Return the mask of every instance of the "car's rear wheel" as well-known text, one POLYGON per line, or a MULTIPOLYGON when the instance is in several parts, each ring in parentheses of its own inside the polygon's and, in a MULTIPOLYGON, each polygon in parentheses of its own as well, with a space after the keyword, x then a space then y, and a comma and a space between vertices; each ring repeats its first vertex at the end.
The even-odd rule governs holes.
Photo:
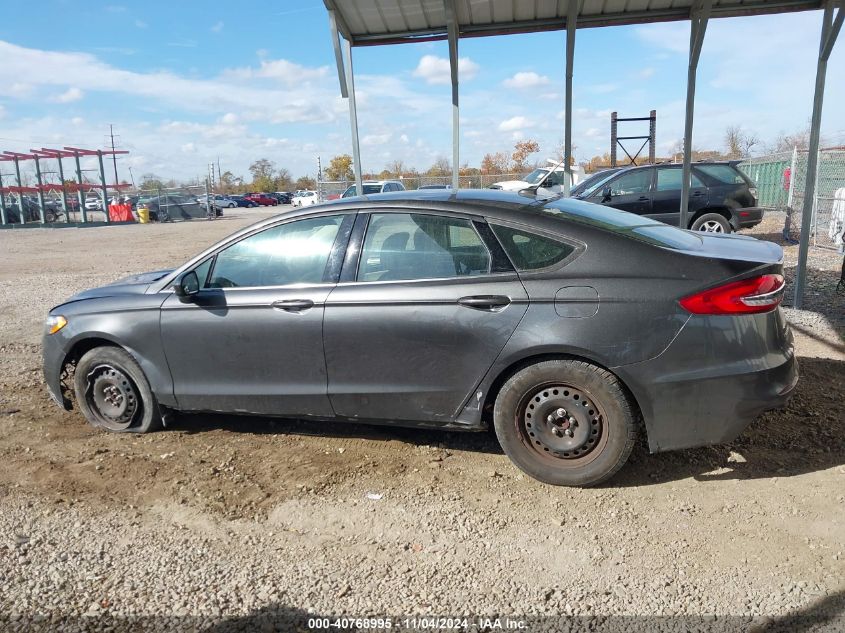
POLYGON ((597 485, 614 475, 629 458, 636 436, 636 419, 635 408, 618 379, 610 372, 589 363, 573 360, 551 360, 537 363, 521 369, 505 382, 495 402, 494 423, 496 434, 503 449, 516 466, 532 477, 551 485, 584 486, 597 485))
POLYGON ((728 220, 720 214, 716 213, 705 213, 695 219, 690 228, 695 231, 719 233, 731 233, 731 226, 728 220))
POLYGON ((118 347, 105 346, 95 348, 84 354, 77 364, 74 376, 74 390, 77 402, 83 414, 91 424, 113 432, 136 432, 141 433, 155 430, 161 427, 161 414, 156 400, 140 367, 128 352, 118 347))

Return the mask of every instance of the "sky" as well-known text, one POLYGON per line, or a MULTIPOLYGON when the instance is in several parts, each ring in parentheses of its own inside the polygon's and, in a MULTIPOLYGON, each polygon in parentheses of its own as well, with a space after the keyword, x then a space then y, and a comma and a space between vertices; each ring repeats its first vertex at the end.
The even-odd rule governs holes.
MULTIPOLYGON (((321 0, 241 0, 235 4, 189 0, 99 3, 95 0, 0 1, 0 150, 23 151, 44 146, 106 147, 111 123, 121 148, 131 152, 118 163, 120 180, 149 174, 183 180, 205 175, 209 163, 219 161, 223 170, 246 177, 251 161, 266 157, 295 176, 316 174, 318 156, 325 165, 332 156, 351 152, 348 106, 340 94, 326 10, 321 0)), ((807 126, 811 111, 822 12, 710 20, 697 76, 695 149, 723 149, 725 128, 738 125, 767 142, 807 126)), ((645 116, 657 109, 657 154, 667 156, 683 135, 689 23, 679 22, 636 26, 584 29, 577 31, 573 97, 573 137, 578 161, 609 151, 610 111, 626 116, 645 116)), ((531 137, 541 144, 536 161, 552 154, 563 139, 564 31, 461 40, 461 162, 477 166, 486 152, 512 151, 515 141, 531 137)), ((363 170, 377 172, 395 159, 424 171, 439 157, 451 158, 451 104, 446 41, 379 47, 353 49, 363 170)), ((839 41, 829 61, 822 132, 830 141, 845 144, 845 43, 839 41)), ((619 134, 642 135, 648 130, 629 123, 619 134)))

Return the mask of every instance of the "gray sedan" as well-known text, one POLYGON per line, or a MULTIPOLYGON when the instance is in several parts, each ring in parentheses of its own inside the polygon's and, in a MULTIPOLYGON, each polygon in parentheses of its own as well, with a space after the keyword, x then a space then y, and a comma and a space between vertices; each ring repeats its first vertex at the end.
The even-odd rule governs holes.
POLYGON ((116 432, 153 431, 175 411, 207 411, 435 427, 480 431, 493 426, 504 451, 520 469, 543 482, 562 485, 594 485, 611 477, 626 462, 638 433, 645 432, 652 452, 731 441, 762 411, 785 404, 799 379, 789 328, 779 308, 783 292, 782 251, 777 245, 745 237, 693 233, 621 211, 569 199, 542 200, 494 190, 391 193, 347 199, 274 217, 236 233, 176 269, 138 275, 78 295, 51 310, 44 339, 44 371, 52 398, 66 409, 76 405, 92 424, 116 432))

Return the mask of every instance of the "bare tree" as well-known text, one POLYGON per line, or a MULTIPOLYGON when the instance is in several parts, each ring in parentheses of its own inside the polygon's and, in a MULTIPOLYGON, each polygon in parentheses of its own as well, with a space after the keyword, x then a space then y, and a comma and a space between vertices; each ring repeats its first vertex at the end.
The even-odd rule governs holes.
POLYGON ((747 158, 751 155, 752 149, 760 143, 759 137, 752 132, 747 132, 743 130, 741 126, 730 126, 726 129, 724 138, 726 149, 726 156, 731 159, 747 158))

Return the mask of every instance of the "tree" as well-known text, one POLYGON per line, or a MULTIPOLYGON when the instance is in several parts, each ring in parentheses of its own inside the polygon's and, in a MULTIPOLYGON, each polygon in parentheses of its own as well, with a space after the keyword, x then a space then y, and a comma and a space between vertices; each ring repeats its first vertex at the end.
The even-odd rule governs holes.
POLYGON ((509 172, 509 165, 510 161, 508 155, 502 152, 498 152, 494 154, 487 153, 482 160, 480 169, 482 174, 488 175, 493 174, 505 174, 509 172))
POLYGON ((293 186, 293 180, 289 171, 282 167, 278 172, 274 179, 274 191, 290 191, 293 186))
POLYGON ((807 149, 809 145, 810 130, 809 125, 805 128, 790 134, 781 133, 770 146, 769 149, 772 153, 791 152, 794 148, 801 150, 807 149))
POLYGON ((275 163, 265 158, 257 160, 250 165, 249 169, 253 178, 252 185, 255 190, 262 191, 270 191, 274 189, 274 181, 275 163))
POLYGON ((533 139, 525 139, 517 142, 516 143, 511 157, 513 161, 513 169, 516 171, 525 171, 526 167, 526 163, 528 156, 539 151, 539 143, 533 139))
POLYGON ((141 190, 157 190, 166 187, 161 178, 156 175, 151 173, 143 174, 138 188, 141 190))
POLYGON ((242 182, 241 178, 237 177, 230 171, 225 171, 219 177, 219 187, 220 193, 227 194, 236 193, 239 187, 242 182))
POLYGON ((435 161, 431 167, 425 172, 425 175, 430 176, 447 176, 451 175, 451 164, 447 158, 440 156, 435 161))
POLYGON ((296 180, 293 186, 294 190, 312 190, 316 189, 316 180, 309 176, 302 176, 296 180))
POLYGON ((354 179, 354 174, 352 170, 352 157, 346 153, 332 158, 325 170, 325 175, 327 179, 331 181, 346 180, 350 180, 354 179))
POLYGON ((388 172, 388 177, 399 178, 403 176, 405 172, 405 167, 404 163, 401 159, 397 159, 388 163, 385 168, 384 172, 388 172))
MULTIPOLYGON (((560 139, 555 147, 552 157, 558 162, 563 162, 565 159, 565 139, 560 139)), ((575 154, 577 147, 573 142, 571 148, 570 165, 576 165, 575 154)))
POLYGON ((730 126, 726 129, 724 138, 726 149, 726 156, 731 159, 738 159, 750 156, 752 148, 759 144, 759 138, 753 133, 744 131, 741 126, 730 126))

